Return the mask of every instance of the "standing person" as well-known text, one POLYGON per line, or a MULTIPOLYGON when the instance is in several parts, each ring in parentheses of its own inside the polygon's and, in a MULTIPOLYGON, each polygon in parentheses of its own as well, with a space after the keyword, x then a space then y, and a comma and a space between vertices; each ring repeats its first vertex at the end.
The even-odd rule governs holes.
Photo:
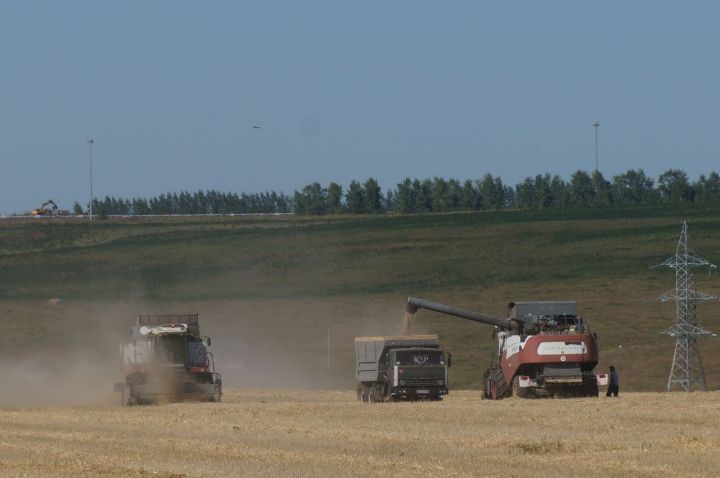
POLYGON ((609 384, 607 390, 606 396, 609 397, 613 395, 618 398, 619 394, 619 377, 615 368, 612 364, 609 368, 610 372, 609 380, 609 384))

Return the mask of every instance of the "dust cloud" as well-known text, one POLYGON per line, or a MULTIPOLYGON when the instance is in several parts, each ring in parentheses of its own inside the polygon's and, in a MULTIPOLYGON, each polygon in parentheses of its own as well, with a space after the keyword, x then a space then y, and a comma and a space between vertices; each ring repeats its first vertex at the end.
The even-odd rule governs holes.
POLYGON ((5 379, 0 395, 0 407, 19 407, 120 404, 120 396, 113 391, 113 383, 122 380, 119 364, 119 347, 128 337, 129 328, 135 315, 139 313, 199 313, 201 335, 212 337, 212 352, 216 371, 222 374, 224 388, 337 389, 352 389, 355 385, 355 337, 418 332, 411 316, 403 318, 404 302, 401 296, 391 295, 364 300, 350 297, 269 299, 265 300, 220 300, 93 303, 66 301, 54 306, 43 303, 3 303, 0 312, 14 316, 0 341, 0 373, 5 379))
POLYGON ((46 406, 92 405, 113 403, 113 374, 114 370, 110 364, 99 362, 96 357, 90 356, 84 357, 80 353, 72 357, 58 356, 51 362, 41 359, 27 359, 0 365, 0 374, 5 382, 0 397, 0 407, 7 408, 46 406))
POLYGON ((4 332, 0 338, 0 374, 4 382, 0 392, 0 407, 6 408, 52 406, 119 404, 121 400, 113 393, 113 383, 119 379, 118 359, 119 355, 119 345, 128 311, 104 304, 88 303, 38 304, 34 302, 4 302, 2 307, 5 323, 4 332))
POLYGON ((355 360, 354 337, 370 335, 398 335, 398 321, 404 307, 403 298, 392 296, 366 301, 345 297, 284 299, 230 302, 201 313, 201 333, 213 336, 213 351, 218 369, 223 375, 224 384, 230 387, 320 389, 352 389, 355 385, 355 360))

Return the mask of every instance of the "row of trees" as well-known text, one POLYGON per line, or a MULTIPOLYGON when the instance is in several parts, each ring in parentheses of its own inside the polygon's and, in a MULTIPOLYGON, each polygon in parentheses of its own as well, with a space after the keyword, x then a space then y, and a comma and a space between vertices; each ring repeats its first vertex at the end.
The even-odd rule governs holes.
POLYGON ((720 177, 715 171, 692 182, 683 170, 671 169, 661 174, 657 181, 647 176, 642 169, 636 170, 631 169, 608 180, 598 170, 590 173, 578 169, 567 181, 556 175, 545 174, 527 178, 513 187, 504 183, 501 178, 488 174, 479 179, 462 181, 437 177, 423 180, 407 178, 383 194, 376 180, 370 177, 363 185, 354 180, 344 192, 338 183, 332 183, 325 189, 318 183, 313 183, 295 192, 293 204, 295 213, 318 214, 339 212, 362 213, 396 212, 410 213, 517 208, 543 209, 548 208, 578 208, 624 206, 660 203, 699 203, 720 202, 720 177))
MULTIPOLYGON (((545 174, 527 178, 513 187, 503 183, 502 178, 487 174, 478 179, 456 180, 437 177, 420 180, 408 178, 383 193, 378 181, 371 177, 363 183, 353 180, 345 191, 339 183, 331 182, 326 188, 317 182, 309 184, 291 196, 274 192, 251 194, 222 193, 214 190, 165 194, 152 198, 119 199, 108 197, 93 202, 93 212, 103 215, 215 214, 246 213, 281 213, 294 212, 300 214, 356 213, 376 213, 391 212, 410 213, 517 208, 579 208, 625 206, 660 203, 720 203, 720 176, 715 172, 691 182, 686 173, 678 169, 671 169, 661 174, 656 181, 646 175, 642 169, 636 170, 631 169, 608 180, 599 172, 576 171, 567 181, 556 175, 545 174)), ((74 213, 81 214, 85 211, 75 202, 74 213)))
MULTIPOLYGON (((205 191, 173 193, 164 194, 148 199, 143 198, 119 199, 107 196, 103 199, 93 199, 93 213, 101 216, 106 215, 157 215, 180 214, 220 214, 243 213, 283 213, 292 212, 292 198, 282 193, 270 192, 255 194, 245 194, 225 193, 213 190, 205 191)), ((76 201, 72 209, 75 214, 85 214, 82 207, 76 201)))

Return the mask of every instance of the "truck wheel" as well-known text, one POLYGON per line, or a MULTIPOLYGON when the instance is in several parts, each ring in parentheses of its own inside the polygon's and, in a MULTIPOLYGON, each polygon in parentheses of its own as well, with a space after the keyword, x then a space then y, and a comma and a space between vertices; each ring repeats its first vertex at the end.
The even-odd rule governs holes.
POLYGON ((361 394, 361 401, 364 403, 369 403, 369 390, 367 386, 363 384, 361 394))
POLYGON ((368 403, 374 403, 377 401, 375 387, 371 387, 368 391, 368 403))
POLYGON ((372 390, 373 401, 376 402, 383 402, 384 400, 384 396, 381 388, 379 385, 375 385, 372 390))

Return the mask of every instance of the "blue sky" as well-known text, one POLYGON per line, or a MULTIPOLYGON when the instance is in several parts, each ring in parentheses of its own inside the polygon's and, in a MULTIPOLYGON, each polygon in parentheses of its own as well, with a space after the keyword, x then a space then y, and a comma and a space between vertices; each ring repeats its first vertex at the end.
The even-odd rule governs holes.
POLYGON ((719 5, 713 2, 454 1, 343 2, 339 1, 65 1, 4 0, 0 6, 0 213, 28 211, 50 197, 66 208, 89 197, 87 136, 95 136, 95 195, 148 196, 167 191, 210 189, 252 192, 275 190, 289 193, 312 181, 346 183, 372 176, 386 189, 408 176, 474 178, 490 172, 513 184, 530 175, 548 172, 567 178, 575 169, 594 169, 594 120, 599 120, 600 170, 608 177, 631 168, 644 168, 652 177, 671 167, 684 169, 693 178, 717 168, 720 149, 716 116, 720 102, 719 5))

